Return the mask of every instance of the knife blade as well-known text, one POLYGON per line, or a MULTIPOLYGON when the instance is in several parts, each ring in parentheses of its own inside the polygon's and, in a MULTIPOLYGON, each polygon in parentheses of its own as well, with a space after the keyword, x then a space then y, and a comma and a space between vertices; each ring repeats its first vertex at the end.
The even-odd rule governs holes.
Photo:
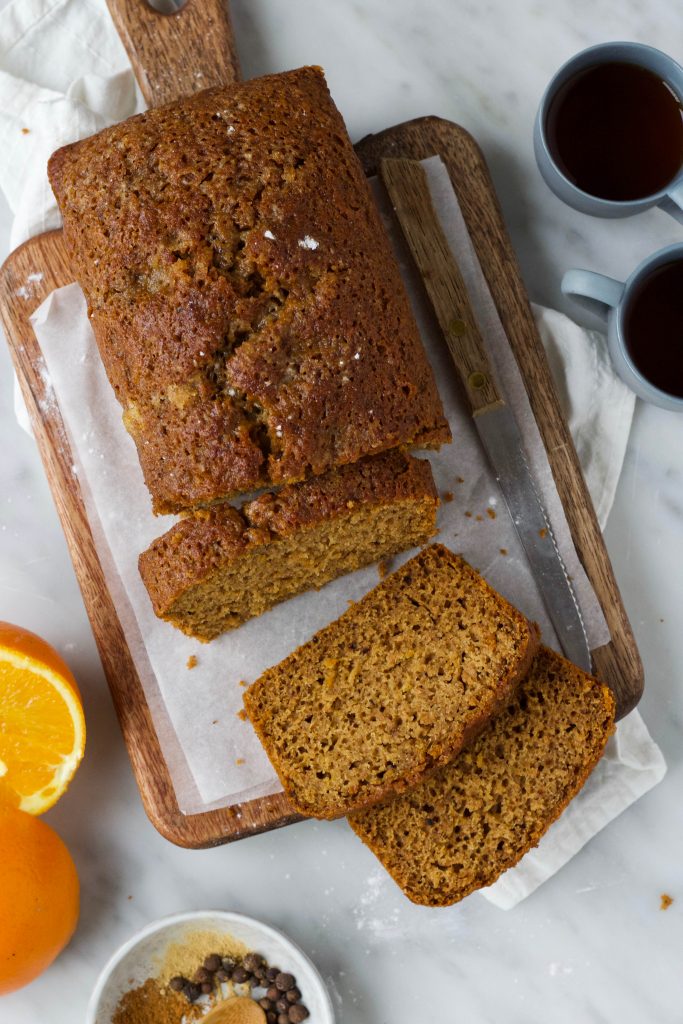
POLYGON ((418 161, 401 158, 381 160, 380 174, 435 313, 466 395, 476 428, 494 472, 548 613, 565 656, 586 671, 591 672, 591 656, 580 608, 529 465, 522 435, 512 410, 506 403, 493 374, 461 274, 433 205, 425 171, 418 161))

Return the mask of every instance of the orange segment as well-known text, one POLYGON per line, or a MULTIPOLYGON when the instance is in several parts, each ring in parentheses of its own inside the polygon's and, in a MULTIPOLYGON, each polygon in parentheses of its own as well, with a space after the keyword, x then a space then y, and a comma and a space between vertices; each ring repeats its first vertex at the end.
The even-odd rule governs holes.
POLYGON ((6 623, 0 623, 0 785, 4 800, 32 814, 39 814, 51 807, 66 789, 82 758, 85 744, 85 722, 78 688, 68 667, 53 648, 34 634, 6 623))

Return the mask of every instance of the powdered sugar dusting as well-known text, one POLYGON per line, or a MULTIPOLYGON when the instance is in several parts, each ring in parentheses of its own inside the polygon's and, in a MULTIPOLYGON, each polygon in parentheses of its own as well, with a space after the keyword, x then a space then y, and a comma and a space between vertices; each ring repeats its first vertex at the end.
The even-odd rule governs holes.
POLYGON ((360 895, 357 907, 353 909, 357 929, 368 933, 377 938, 386 937, 400 931, 399 919, 400 915, 400 909, 397 904, 392 907, 387 907, 385 898, 388 894, 389 882, 388 877, 382 869, 378 868, 367 877, 365 890, 360 895))

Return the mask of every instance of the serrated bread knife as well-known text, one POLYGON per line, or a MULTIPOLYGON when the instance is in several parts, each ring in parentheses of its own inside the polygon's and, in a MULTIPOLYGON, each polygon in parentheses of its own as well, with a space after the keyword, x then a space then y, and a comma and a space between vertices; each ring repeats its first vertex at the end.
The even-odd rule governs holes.
POLYGON ((586 671, 591 672, 591 658, 580 609, 529 466, 521 433, 513 413, 498 389, 461 274, 434 208, 425 171, 418 161, 398 158, 381 160, 380 173, 445 339, 464 390, 478 432, 495 474, 565 656, 586 671))

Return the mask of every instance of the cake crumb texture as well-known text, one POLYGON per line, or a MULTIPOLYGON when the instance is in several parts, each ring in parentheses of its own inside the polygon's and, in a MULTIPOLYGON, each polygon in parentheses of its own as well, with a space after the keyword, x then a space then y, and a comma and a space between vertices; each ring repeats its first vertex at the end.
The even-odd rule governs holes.
POLYGON ((582 786, 602 754, 614 726, 615 702, 609 689, 549 649, 542 646, 528 676, 502 710, 472 744, 452 762, 423 783, 397 799, 350 816, 349 823, 413 902, 430 906, 451 905, 477 889, 491 884, 534 846, 582 786))
POLYGON ((463 559, 437 543, 424 549, 277 666, 266 671, 244 694, 245 708, 294 807, 302 813, 329 819, 373 803, 411 786, 449 760, 476 734, 528 670, 538 645, 537 629, 483 581, 463 559))

